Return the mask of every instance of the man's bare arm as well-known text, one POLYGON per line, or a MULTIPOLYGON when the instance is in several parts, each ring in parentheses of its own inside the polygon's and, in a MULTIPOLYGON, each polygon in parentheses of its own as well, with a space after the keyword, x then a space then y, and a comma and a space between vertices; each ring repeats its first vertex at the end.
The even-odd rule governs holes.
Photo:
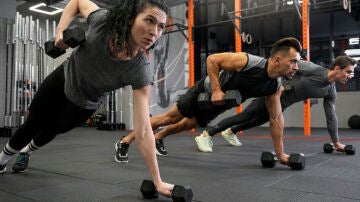
POLYGON ((232 71, 239 71, 243 68, 244 68, 247 62, 247 57, 246 53, 232 53, 226 52, 228 53, 221 53, 210 55, 207 59, 206 63, 207 69, 207 73, 210 79, 212 91, 212 97, 211 99, 214 104, 223 104, 224 95, 226 95, 222 92, 219 80, 219 73, 221 70, 232 71))
POLYGON ((267 96, 266 101, 266 105, 269 113, 270 131, 270 132, 274 146, 275 151, 278 159, 279 159, 282 164, 287 164, 288 162, 288 158, 289 156, 284 152, 283 139, 284 121, 280 100, 281 92, 284 86, 280 86, 282 87, 275 93, 269 96, 267 96))

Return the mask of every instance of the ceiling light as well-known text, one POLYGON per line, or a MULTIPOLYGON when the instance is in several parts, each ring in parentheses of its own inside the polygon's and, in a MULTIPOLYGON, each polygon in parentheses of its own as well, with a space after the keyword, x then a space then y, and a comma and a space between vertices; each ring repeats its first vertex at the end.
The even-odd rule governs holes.
POLYGON ((349 41, 349 45, 355 45, 359 44, 359 38, 350 38, 349 41))
POLYGON ((346 51, 345 49, 345 54, 349 56, 360 56, 360 49, 347 49, 346 51))
POLYGON ((40 3, 40 4, 35 5, 29 8, 29 10, 36 12, 45 14, 50 15, 54 15, 63 11, 63 9, 50 6, 48 6, 44 3, 40 3))

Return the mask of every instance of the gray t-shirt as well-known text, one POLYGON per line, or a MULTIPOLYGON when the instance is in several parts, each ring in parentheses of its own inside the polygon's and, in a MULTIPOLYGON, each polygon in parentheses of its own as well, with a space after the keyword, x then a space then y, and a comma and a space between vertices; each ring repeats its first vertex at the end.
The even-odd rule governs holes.
MULTIPOLYGON (((238 90, 241 94, 242 98, 242 102, 249 98, 254 97, 258 97, 267 96, 273 94, 278 90, 281 85, 281 78, 270 78, 267 73, 268 61, 267 59, 251 54, 247 54, 248 59, 246 64, 244 68, 239 72, 229 71, 220 71, 219 80, 222 91, 231 90, 238 90)), ((211 93, 211 85, 210 78, 207 76, 204 83, 204 87, 206 91, 211 93)))
POLYGON ((108 92, 129 85, 131 85, 134 90, 139 89, 148 85, 151 85, 152 81, 151 73, 148 60, 145 53, 142 54, 130 60, 121 60, 111 55, 109 51, 108 43, 103 41, 102 33, 109 10, 105 9, 98 9, 89 15, 87 21, 89 26, 86 36, 86 41, 78 47, 74 49, 68 61, 64 62, 65 68, 65 93, 69 100, 78 106, 87 109, 97 109, 103 98, 103 96, 108 92))
POLYGON ((326 117, 328 130, 331 136, 333 141, 338 141, 338 121, 335 110, 336 94, 335 82, 330 83, 328 80, 328 75, 329 69, 324 68, 311 62, 299 61, 298 65, 299 69, 291 80, 284 80, 282 83, 285 89, 281 97, 281 101, 283 109, 284 109, 296 102, 304 100, 308 98, 323 98, 323 105, 326 117))

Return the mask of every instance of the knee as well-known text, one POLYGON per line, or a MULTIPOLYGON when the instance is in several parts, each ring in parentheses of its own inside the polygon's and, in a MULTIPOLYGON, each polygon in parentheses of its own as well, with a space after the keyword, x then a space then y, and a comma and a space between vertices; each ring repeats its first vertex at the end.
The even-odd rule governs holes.
POLYGON ((194 128, 198 125, 197 124, 191 121, 189 121, 181 123, 181 127, 185 130, 189 130, 194 128))

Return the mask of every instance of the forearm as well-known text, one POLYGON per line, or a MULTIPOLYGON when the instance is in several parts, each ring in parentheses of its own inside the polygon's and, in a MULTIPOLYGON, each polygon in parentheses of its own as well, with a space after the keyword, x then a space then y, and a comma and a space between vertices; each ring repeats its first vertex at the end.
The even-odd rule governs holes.
POLYGON ((284 154, 283 137, 283 131, 284 125, 282 120, 281 122, 281 118, 270 118, 270 132, 272 139, 275 151, 275 152, 279 158, 281 156, 284 154))
POLYGON ((148 130, 140 131, 136 130, 135 133, 135 140, 137 144, 141 154, 150 173, 152 177, 155 184, 155 185, 162 181, 161 180, 157 159, 155 149, 155 141, 154 136, 152 132, 152 130, 148 130))
POLYGON ((280 88, 275 94, 271 95, 266 98, 266 106, 268 110, 269 113, 270 131, 274 147, 276 153, 278 158, 282 158, 287 155, 284 153, 283 138, 284 122, 280 99, 282 88, 280 88))
POLYGON ((79 0, 71 0, 65 7, 62 14, 58 24, 56 32, 61 32, 66 29, 71 22, 75 16, 79 14, 78 1, 79 0))
POLYGON ((149 107, 148 100, 150 93, 150 86, 148 86, 143 89, 138 90, 134 90, 134 96, 133 100, 134 104, 133 108, 134 120, 134 124, 135 140, 137 144, 141 154, 150 173, 153 179, 155 185, 159 185, 161 179, 157 159, 155 149, 155 141, 153 133, 150 122, 149 111, 149 107))
POLYGON ((341 141, 339 140, 338 131, 338 126, 336 121, 336 124, 332 125, 329 125, 328 123, 327 128, 329 133, 332 141, 333 143, 341 141))
POLYGON ((325 109, 326 120, 327 128, 328 131, 332 140, 334 143, 339 141, 338 130, 338 121, 337 117, 335 113, 335 109, 333 112, 330 112, 325 109))

